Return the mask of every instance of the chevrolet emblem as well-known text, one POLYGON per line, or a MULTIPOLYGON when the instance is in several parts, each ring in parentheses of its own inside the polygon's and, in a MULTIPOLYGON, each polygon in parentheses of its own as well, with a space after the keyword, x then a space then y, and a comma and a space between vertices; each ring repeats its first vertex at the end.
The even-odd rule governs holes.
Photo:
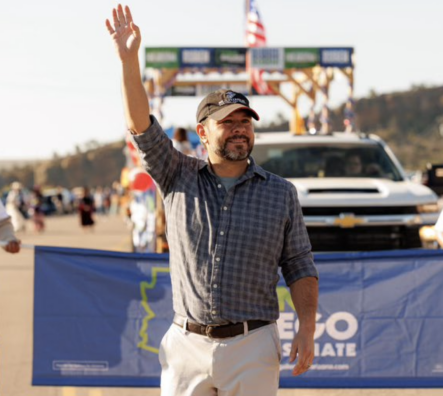
POLYGON ((341 213, 339 217, 334 220, 334 225, 338 225, 342 228, 353 228, 357 225, 361 224, 365 222, 364 219, 359 218, 355 218, 354 214, 352 213, 341 213))

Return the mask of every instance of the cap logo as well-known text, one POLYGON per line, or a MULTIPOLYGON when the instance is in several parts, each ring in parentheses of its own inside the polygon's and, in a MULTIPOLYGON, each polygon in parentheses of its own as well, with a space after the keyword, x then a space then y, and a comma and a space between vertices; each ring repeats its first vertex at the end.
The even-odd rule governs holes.
POLYGON ((225 96, 224 100, 220 101, 219 101, 218 105, 221 106, 228 104, 232 104, 239 103, 246 106, 249 106, 247 101, 239 96, 237 93, 231 91, 227 91, 229 92, 226 92, 224 96, 225 96))

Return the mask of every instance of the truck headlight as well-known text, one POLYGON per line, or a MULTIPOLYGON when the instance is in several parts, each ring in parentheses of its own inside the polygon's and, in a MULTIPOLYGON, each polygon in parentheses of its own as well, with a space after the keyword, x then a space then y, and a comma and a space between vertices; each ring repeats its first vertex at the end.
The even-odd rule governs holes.
POLYGON ((419 233, 421 240, 426 241, 436 241, 436 232, 434 226, 424 226, 420 228, 419 233))
POLYGON ((438 213, 439 211, 438 204, 436 203, 427 203, 429 204, 417 205, 417 212, 420 213, 438 213))

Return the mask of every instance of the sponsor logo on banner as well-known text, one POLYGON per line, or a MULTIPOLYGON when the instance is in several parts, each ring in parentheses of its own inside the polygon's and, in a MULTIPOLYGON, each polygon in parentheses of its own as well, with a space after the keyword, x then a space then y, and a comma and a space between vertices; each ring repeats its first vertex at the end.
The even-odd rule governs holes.
POLYGON ((269 48, 261 47, 259 48, 249 48, 250 54, 251 68, 255 68, 263 70, 284 70, 284 48, 269 48))
POLYGON ((196 96, 196 89, 197 89, 195 85, 187 85, 185 86, 173 86, 167 91, 166 95, 169 96, 196 96))
POLYGON ((285 69, 298 68, 306 68, 316 66, 319 62, 319 50, 316 48, 285 48, 285 69))
POLYGON ((246 66, 246 48, 215 48, 215 67, 239 68, 244 69, 246 66))
MULTIPOLYGON (((316 318, 316 330, 314 335, 315 345, 315 358, 340 358, 339 362, 329 359, 323 363, 324 359, 320 359, 320 364, 313 365, 313 370, 349 370, 350 362, 343 361, 343 357, 349 360, 357 357, 357 345, 355 341, 359 326, 357 318, 351 312, 341 311, 335 311, 327 316, 317 313, 316 318)), ((156 288, 159 276, 169 276, 169 267, 153 267, 149 281, 140 282, 141 304, 145 313, 139 332, 139 339, 138 348, 142 349, 155 354, 159 353, 159 345, 153 345, 150 340, 149 333, 151 321, 158 317, 150 301, 149 297, 156 288)), ((299 328, 299 322, 291 299, 290 292, 285 286, 278 286, 277 291, 279 302, 280 317, 277 322, 281 341, 282 355, 283 359, 288 358, 291 350, 292 341, 299 328)), ((282 362, 281 370, 292 369, 293 365, 282 362)))
POLYGON ((160 276, 163 274, 168 274, 168 277, 170 271, 169 267, 152 267, 151 277, 149 281, 144 281, 140 283, 141 301, 141 305, 145 311, 145 315, 142 321, 142 325, 139 332, 140 340, 137 346, 138 348, 157 354, 159 353, 159 345, 154 345, 150 342, 149 331, 150 323, 157 315, 151 305, 149 298, 150 292, 156 289, 158 278, 160 276))
POLYGON ((179 48, 145 48, 145 64, 147 68, 179 68, 179 48))
POLYGON ((167 90, 166 96, 205 96, 210 93, 217 90, 222 89, 230 89, 237 92, 247 95, 249 92, 247 84, 241 83, 227 84, 223 82, 218 83, 214 82, 209 85, 204 85, 196 83, 192 85, 174 86, 167 90))
POLYGON ((196 48, 194 49, 191 48, 187 49, 181 49, 180 60, 180 67, 208 67, 212 66, 212 59, 211 54, 212 50, 208 48, 207 49, 201 48, 196 48))
POLYGON ((109 363, 106 361, 62 361, 56 360, 52 362, 52 366, 54 371, 70 372, 75 371, 73 372, 102 371, 109 371, 109 363))
POLYGON ((324 48, 320 50, 320 62, 321 66, 326 67, 352 67, 352 54, 353 50, 350 48, 324 48))
MULTIPOLYGON (((315 358, 324 358, 319 360, 319 364, 315 364, 310 368, 313 370, 349 370, 353 359, 357 357, 357 345, 355 341, 359 327, 357 318, 352 313, 344 311, 336 311, 325 316, 319 313, 316 314, 316 328, 314 336, 315 344, 315 358), (333 361, 337 358, 341 358, 337 361, 333 361)), ((299 322, 291 299, 290 292, 286 287, 279 286, 277 290, 279 301, 280 316, 277 322, 281 341, 282 353, 282 359, 289 358, 293 339, 299 328, 299 322)), ((281 370, 292 370, 294 365, 281 363, 281 370)))

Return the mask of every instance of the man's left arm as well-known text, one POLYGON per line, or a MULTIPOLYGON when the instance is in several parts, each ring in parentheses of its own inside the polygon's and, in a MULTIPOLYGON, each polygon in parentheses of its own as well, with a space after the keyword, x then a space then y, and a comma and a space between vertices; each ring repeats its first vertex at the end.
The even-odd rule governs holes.
POLYGON ((5 241, 8 243, 2 248, 9 253, 18 253, 20 250, 20 241, 15 237, 13 227, 9 217, 5 219, 0 219, 0 241, 5 241))
POLYGON ((299 375, 308 370, 314 359, 314 337, 318 298, 318 273, 313 260, 309 238, 295 187, 291 183, 286 206, 289 210, 289 220, 286 226, 283 250, 280 263, 285 280, 290 289, 292 301, 298 316, 300 327, 293 341, 289 361, 293 362, 298 358, 292 375, 299 375))
POLYGON ((316 317, 318 301, 318 279, 315 277, 305 277, 296 281, 290 285, 291 296, 299 321, 299 329, 293 340, 291 349, 289 362, 293 363, 297 357, 297 362, 293 370, 293 375, 297 376, 307 371, 312 364, 314 357, 314 337, 316 317))

